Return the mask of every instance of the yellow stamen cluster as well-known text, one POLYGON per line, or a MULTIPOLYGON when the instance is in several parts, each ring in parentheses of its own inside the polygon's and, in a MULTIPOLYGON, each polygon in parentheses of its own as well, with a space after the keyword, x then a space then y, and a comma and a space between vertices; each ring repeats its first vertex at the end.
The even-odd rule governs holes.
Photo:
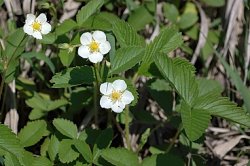
POLYGON ((40 22, 36 21, 32 24, 33 31, 41 31, 41 28, 42 24, 40 22))
POLYGON ((111 99, 113 102, 117 101, 121 99, 122 93, 118 91, 113 91, 111 94, 111 99))
POLYGON ((89 48, 91 52, 98 52, 99 50, 99 43, 97 43, 97 42, 93 40, 89 45, 89 48))

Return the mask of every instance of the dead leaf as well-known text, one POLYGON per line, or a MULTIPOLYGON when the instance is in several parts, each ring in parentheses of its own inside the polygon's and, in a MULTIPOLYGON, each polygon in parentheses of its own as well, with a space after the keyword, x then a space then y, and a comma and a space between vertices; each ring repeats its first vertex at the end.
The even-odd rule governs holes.
POLYGON ((250 139, 250 137, 245 135, 241 135, 239 136, 231 137, 233 138, 228 141, 224 143, 217 145, 213 150, 215 153, 219 158, 223 158, 226 154, 228 152, 232 149, 238 144, 240 140, 244 138, 246 139, 250 139))

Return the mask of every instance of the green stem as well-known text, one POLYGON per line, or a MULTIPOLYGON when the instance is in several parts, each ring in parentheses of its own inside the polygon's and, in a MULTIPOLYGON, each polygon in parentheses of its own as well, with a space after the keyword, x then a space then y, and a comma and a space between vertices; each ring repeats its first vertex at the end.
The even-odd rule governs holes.
MULTIPOLYGON (((5 72, 3 72, 2 76, 2 80, 0 86, 0 101, 1 101, 3 89, 4 89, 5 77, 5 72)), ((3 104, 3 103, 2 102, 2 104, 3 104)))
MULTIPOLYGON (((5 84, 4 90, 3 93, 4 91, 3 95, 2 104, 0 112, 0 115, 4 113, 3 110, 4 112, 5 99, 6 101, 7 88, 6 89, 7 85, 5 84)), ((0 123, 1 121, 1 116, 0 118, 0 123)))
POLYGON ((98 64, 94 64, 94 69, 96 81, 94 84, 94 96, 93 100, 94 104, 94 117, 95 125, 99 124, 98 123, 98 116, 99 102, 98 98, 99 94, 99 85, 101 81, 100 75, 99 72, 99 64, 97 63, 98 64))
POLYGON ((100 72, 99 74, 100 70, 100 64, 98 63, 94 65, 95 73, 97 83, 99 84, 101 81, 100 72))
POLYGON ((94 104, 94 118, 95 124, 97 127, 98 121, 98 84, 96 83, 94 83, 94 96, 93 100, 94 104))
MULTIPOLYGON (((4 102, 6 94, 6 89, 5 87, 4 95, 1 108, 0 113, 0 123, 1 123, 4 117, 3 107, 5 103, 4 102)), ((2 76, 2 79, 0 87, 0 103, 1 101, 2 95, 4 87, 5 77, 5 71, 2 76)))
POLYGON ((26 38, 25 36, 24 36, 21 41, 15 49, 9 60, 7 59, 4 63, 4 70, 2 76, 2 80, 0 86, 0 102, 1 100, 2 94, 5 80, 5 76, 7 75, 5 75, 7 68, 8 70, 9 65, 13 58, 16 53, 16 52, 18 48, 19 47, 20 47, 23 42, 26 38))
POLYGON ((133 77, 132 80, 133 83, 135 84, 138 78, 138 73, 136 72, 133 77))
POLYGON ((170 144, 166 150, 166 153, 168 153, 172 148, 179 135, 183 128, 183 126, 184 125, 180 124, 176 133, 173 139, 170 144))
POLYGON ((108 111, 107 123, 107 127, 112 127, 112 115, 111 111, 108 111))
POLYGON ((131 148, 129 134, 130 136, 129 129, 129 110, 128 105, 125 109, 125 137, 128 150, 132 149, 131 148))
POLYGON ((187 156, 188 160, 188 161, 187 165, 190 166, 192 166, 192 161, 191 163, 192 159, 192 152, 191 154, 192 146, 192 141, 189 141, 189 152, 187 156))
MULTIPOLYGON (((18 45, 15 49, 9 60, 7 60, 6 64, 5 68, 6 67, 5 69, 6 71, 9 65, 12 60, 12 59, 16 53, 16 52, 26 38, 28 36, 24 36, 20 43, 18 45)), ((16 58, 17 58, 17 57, 16 56, 16 58)))

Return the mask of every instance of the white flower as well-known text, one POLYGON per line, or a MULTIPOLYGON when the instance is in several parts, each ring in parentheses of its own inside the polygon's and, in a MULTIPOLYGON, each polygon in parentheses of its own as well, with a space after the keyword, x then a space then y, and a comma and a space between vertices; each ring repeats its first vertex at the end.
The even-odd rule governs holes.
POLYGON ((41 13, 37 18, 32 14, 27 14, 27 16, 24 27, 23 28, 24 32, 28 34, 28 35, 32 35, 34 38, 38 39, 42 39, 42 35, 48 34, 51 30, 51 26, 47 21, 46 15, 43 13, 41 13))
POLYGON ((112 83, 108 83, 108 82, 101 84, 100 89, 100 91, 103 95, 100 100, 100 104, 102 108, 110 109, 111 108, 114 112, 118 113, 122 112, 126 105, 131 103, 134 99, 134 97, 130 91, 126 90, 127 88, 127 86, 124 80, 117 80, 112 83))
POLYGON ((89 59, 92 63, 97 63, 102 61, 104 54, 106 54, 110 51, 111 47, 109 42, 106 40, 106 36, 104 32, 100 31, 95 31, 91 34, 90 32, 83 33, 80 38, 80 43, 81 41, 82 46, 79 47, 78 52, 79 56, 80 56, 83 58, 89 59))

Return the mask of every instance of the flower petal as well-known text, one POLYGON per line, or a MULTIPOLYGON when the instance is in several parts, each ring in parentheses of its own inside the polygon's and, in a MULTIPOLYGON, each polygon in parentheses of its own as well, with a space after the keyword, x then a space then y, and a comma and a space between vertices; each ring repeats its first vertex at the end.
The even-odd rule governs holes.
POLYGON ((89 58, 89 60, 93 63, 97 63, 102 61, 103 57, 103 55, 102 54, 98 52, 93 52, 95 53, 91 53, 88 58, 89 58))
POLYGON ((80 41, 82 45, 86 45, 90 44, 91 40, 92 42, 92 37, 91 33, 87 32, 86 32, 82 34, 80 38, 80 41))
POLYGON ((118 101, 114 103, 113 104, 111 107, 112 110, 117 113, 121 113, 124 109, 125 108, 125 104, 124 104, 121 102, 118 101))
POLYGON ((32 34, 34 38, 38 39, 42 39, 42 36, 40 32, 38 31, 36 31, 32 34))
POLYGON ((94 31, 92 37, 93 35, 93 39, 98 42, 101 43, 106 41, 106 36, 104 32, 100 31, 94 31))
POLYGON ((36 15, 31 14, 27 14, 27 19, 26 17, 25 23, 29 25, 33 23, 36 17, 34 16, 36 15))
POLYGON ((42 13, 35 19, 41 23, 45 23, 47 20, 46 15, 43 13, 42 13))
POLYGON ((112 84, 113 88, 117 91, 122 91, 126 90, 127 86, 124 80, 115 80, 112 84))
POLYGON ((46 22, 42 24, 41 33, 44 34, 48 34, 51 30, 51 25, 48 23, 46 22))
POLYGON ((107 82, 106 82, 100 85, 100 92, 104 95, 110 95, 112 93, 113 89, 112 84, 107 82))
POLYGON ((121 100, 125 105, 129 104, 134 100, 134 96, 133 95, 130 91, 126 90, 125 90, 122 95, 121 100))
POLYGON ((24 32, 28 34, 29 35, 33 35, 33 29, 30 25, 26 24, 25 24, 23 28, 24 32))
POLYGON ((100 100, 100 105, 102 108, 106 108, 107 109, 111 108, 113 104, 111 99, 107 96, 102 96, 100 100))
POLYGON ((78 50, 78 55, 82 57, 83 58, 89 58, 90 54, 91 54, 89 50, 88 46, 83 46, 83 45, 79 47, 78 50))
POLYGON ((100 43, 99 47, 100 51, 102 54, 106 54, 110 51, 111 47, 110 43, 107 41, 100 43))

